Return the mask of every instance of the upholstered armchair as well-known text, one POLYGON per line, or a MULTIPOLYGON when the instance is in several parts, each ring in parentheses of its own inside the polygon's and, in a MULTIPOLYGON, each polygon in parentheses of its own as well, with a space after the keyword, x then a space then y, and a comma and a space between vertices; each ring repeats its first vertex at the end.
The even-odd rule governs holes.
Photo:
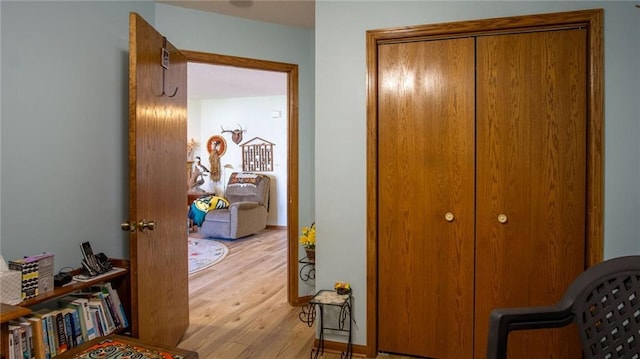
POLYGON ((266 228, 267 217, 269 208, 270 184, 270 177, 265 175, 246 172, 233 172, 230 177, 226 189, 225 197, 229 203, 229 208, 211 210, 207 213, 200 229, 200 233, 206 237, 214 238, 235 239, 247 236, 266 228))

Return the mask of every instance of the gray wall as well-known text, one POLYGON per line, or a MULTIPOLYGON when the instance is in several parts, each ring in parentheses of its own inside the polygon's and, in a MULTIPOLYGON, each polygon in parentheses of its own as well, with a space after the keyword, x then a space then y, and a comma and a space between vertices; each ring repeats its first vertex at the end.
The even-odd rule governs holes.
POLYGON ((154 7, 152 2, 25 2, 1 1, 2 88, 1 129, 2 182, 1 191, 0 251, 6 260, 46 251, 54 253, 56 270, 66 266, 79 267, 81 254, 79 243, 89 240, 97 251, 116 257, 128 257, 128 238, 119 228, 119 224, 128 217, 128 138, 128 13, 135 10, 152 23, 154 19, 154 7))
POLYGON ((637 139, 640 134, 640 72, 637 67, 640 62, 640 10, 631 2, 602 1, 598 2, 484 1, 467 2, 455 1, 318 1, 316 7, 316 211, 318 244, 316 288, 330 288, 337 280, 350 281, 354 289, 357 329, 354 342, 358 344, 366 343, 366 169, 366 58, 365 31, 371 29, 551 12, 579 9, 605 8, 605 258, 640 252, 640 149, 637 139))
POLYGON ((313 30, 273 25, 181 9, 148 1, 32 2, 2 0, 0 4, 1 24, 1 180, 0 252, 6 260, 46 251, 54 253, 56 271, 67 266, 77 267, 80 263, 80 243, 89 239, 95 250, 111 256, 128 258, 128 235, 119 229, 120 223, 128 218, 128 44, 129 12, 137 12, 160 31, 178 48, 286 62, 300 65, 300 168, 301 172, 300 199, 300 221, 311 221, 314 206, 312 169, 313 143, 313 30))

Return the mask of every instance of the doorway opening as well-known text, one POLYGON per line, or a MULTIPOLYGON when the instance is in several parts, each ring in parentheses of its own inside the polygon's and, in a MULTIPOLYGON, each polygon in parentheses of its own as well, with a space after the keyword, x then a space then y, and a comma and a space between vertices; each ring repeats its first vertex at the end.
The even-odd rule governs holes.
MULTIPOLYGON (((298 305, 300 301, 298 290, 297 266, 298 248, 297 238, 298 218, 298 65, 216 54, 183 50, 181 51, 186 57, 188 63, 195 63, 274 72, 286 74, 286 107, 287 111, 286 136, 286 192, 281 194, 277 193, 280 197, 284 196, 286 203, 287 255, 287 299, 290 305, 298 305)), ((244 143, 254 137, 252 134, 244 138, 244 143)), ((238 168, 231 171, 241 170, 238 168)))

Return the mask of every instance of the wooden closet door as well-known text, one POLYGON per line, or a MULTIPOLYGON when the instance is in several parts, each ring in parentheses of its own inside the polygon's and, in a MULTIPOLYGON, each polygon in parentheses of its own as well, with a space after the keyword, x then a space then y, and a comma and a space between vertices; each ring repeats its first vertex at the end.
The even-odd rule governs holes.
POLYGON ((378 249, 378 286, 379 290, 378 323, 379 351, 439 358, 470 358, 473 352, 474 182, 474 47, 472 38, 389 44, 379 45, 378 54, 378 249))
MULTIPOLYGON (((476 254, 475 358, 485 358, 489 313, 494 307, 505 307, 551 305, 560 299, 573 279, 585 269, 586 187, 586 31, 577 29, 481 37, 477 39, 477 202, 476 254)), ((576 327, 571 328, 512 333, 509 338, 510 358, 581 358, 576 327)))

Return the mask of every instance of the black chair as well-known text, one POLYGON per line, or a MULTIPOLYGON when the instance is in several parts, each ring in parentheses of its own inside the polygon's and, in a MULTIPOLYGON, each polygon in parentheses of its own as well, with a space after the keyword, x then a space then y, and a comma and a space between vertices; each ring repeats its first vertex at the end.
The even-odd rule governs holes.
POLYGON ((575 321, 580 333, 584 358, 631 359, 640 359, 640 255, 610 259, 588 269, 576 278, 565 293, 563 297, 555 306, 522 308, 506 308, 496 309, 491 312, 487 353, 487 359, 505 359, 507 355, 507 346, 508 336, 511 331, 548 328, 561 328, 575 321))

